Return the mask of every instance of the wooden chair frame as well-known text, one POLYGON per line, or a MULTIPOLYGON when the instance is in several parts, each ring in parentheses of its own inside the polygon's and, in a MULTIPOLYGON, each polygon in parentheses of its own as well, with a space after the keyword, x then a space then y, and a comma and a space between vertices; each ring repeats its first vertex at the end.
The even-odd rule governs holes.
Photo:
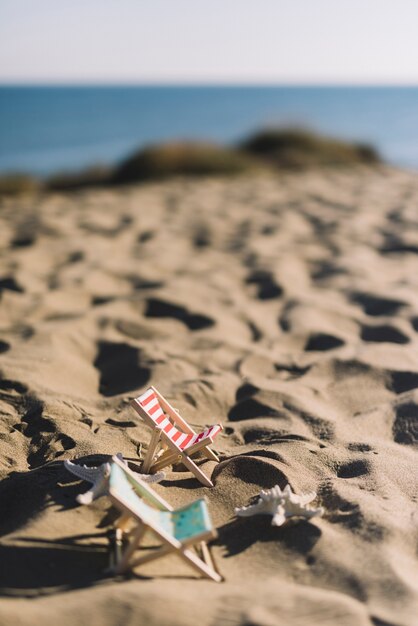
MULTIPOLYGON (((170 554, 176 554, 202 576, 213 580, 220 583, 223 579, 216 570, 208 546, 206 542, 216 537, 218 533, 214 529, 195 536, 184 541, 180 541, 166 532, 163 528, 157 527, 150 523, 145 523, 137 513, 132 510, 128 502, 110 486, 109 491, 109 496, 113 504, 122 514, 116 523, 116 539, 117 551, 114 572, 119 575, 129 569, 136 567, 170 554), (134 558, 135 551, 140 548, 140 545, 147 531, 153 533, 161 543, 160 547, 147 554, 134 558), (124 536, 128 539, 126 549, 122 549, 122 540, 124 536), (130 531, 126 531, 133 520, 137 525, 130 531), (196 552, 199 548, 201 556, 196 552)), ((158 509, 164 511, 174 511, 171 506, 116 457, 112 457, 112 461, 119 466, 127 477, 133 489, 139 493, 141 497, 146 498, 158 509)))
MULTIPOLYGON (((142 469, 144 473, 153 473, 161 470, 165 467, 174 463, 179 462, 183 463, 195 476, 202 484, 208 487, 212 487, 213 483, 196 464, 191 457, 198 453, 202 453, 206 458, 219 462, 219 458, 213 450, 209 447, 208 437, 187 448, 182 450, 169 438, 165 432, 157 427, 155 423, 136 399, 131 402, 133 407, 143 420, 153 431, 148 450, 143 462, 142 469)), ((182 431, 183 433, 195 435, 197 434, 181 416, 177 410, 161 395, 155 387, 148 388, 153 390, 163 410, 178 430, 182 431)), ((213 440, 209 437, 211 444, 213 440)))

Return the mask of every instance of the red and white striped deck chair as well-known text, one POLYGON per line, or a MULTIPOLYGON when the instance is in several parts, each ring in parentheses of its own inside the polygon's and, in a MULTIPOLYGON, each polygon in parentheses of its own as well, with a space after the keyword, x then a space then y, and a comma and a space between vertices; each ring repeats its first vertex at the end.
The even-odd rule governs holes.
POLYGON ((200 433, 196 433, 179 414, 154 387, 150 387, 146 392, 132 401, 132 405, 145 423, 153 429, 153 435, 142 468, 143 473, 154 472, 174 463, 183 463, 204 486, 214 486, 211 481, 194 462, 191 457, 198 452, 212 460, 219 461, 218 457, 209 447, 215 437, 223 428, 221 424, 216 424, 207 428, 200 433))

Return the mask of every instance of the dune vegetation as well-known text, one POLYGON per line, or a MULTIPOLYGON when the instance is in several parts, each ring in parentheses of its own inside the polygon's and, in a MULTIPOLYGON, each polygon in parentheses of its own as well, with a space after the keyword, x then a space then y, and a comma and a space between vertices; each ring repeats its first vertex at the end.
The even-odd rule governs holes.
POLYGON ((327 137, 302 129, 269 129, 256 133, 240 144, 239 148, 245 153, 255 156, 277 168, 295 169, 304 169, 314 166, 340 166, 356 164, 366 164, 371 165, 379 163, 381 160, 375 148, 366 144, 352 143, 327 137))
POLYGON ((335 167, 359 165, 373 166, 382 162, 376 149, 366 144, 358 144, 327 137, 302 129, 268 129, 255 133, 234 146, 225 146, 208 142, 190 141, 169 142, 147 146, 138 150, 113 167, 100 165, 93 166, 77 172, 62 172, 55 174, 43 181, 22 173, 0 175, 0 195, 13 195, 37 191, 69 191, 88 187, 109 186, 144 182, 182 176, 228 176, 245 174, 251 172, 283 170, 300 170, 316 167, 335 167))

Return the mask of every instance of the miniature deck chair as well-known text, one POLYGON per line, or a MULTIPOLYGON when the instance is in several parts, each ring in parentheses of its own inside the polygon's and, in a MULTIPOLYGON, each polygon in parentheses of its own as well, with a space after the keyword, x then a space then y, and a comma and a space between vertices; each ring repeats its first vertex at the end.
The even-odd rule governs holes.
POLYGON ((179 509, 175 510, 124 464, 117 458, 113 457, 109 477, 109 496, 113 504, 122 514, 116 524, 116 533, 121 537, 131 522, 137 523, 129 534, 129 540, 124 551, 119 552, 114 570, 118 574, 137 566, 157 559, 172 553, 176 554, 204 577, 220 582, 222 578, 215 569, 206 541, 217 536, 217 532, 213 529, 205 499, 200 499, 179 509), (147 530, 151 532, 161 541, 161 546, 139 557, 134 556, 147 530), (197 547, 201 550, 202 559, 197 555, 197 547), (145 500, 153 504, 148 504, 145 500))
POLYGON ((143 473, 158 471, 171 464, 181 461, 204 486, 213 486, 212 482, 202 471, 190 457, 196 453, 200 452, 210 459, 219 461, 218 457, 209 447, 215 437, 223 428, 221 424, 216 424, 197 434, 177 412, 154 387, 150 387, 146 392, 132 401, 132 405, 145 423, 153 429, 153 433, 147 454, 144 460, 142 468, 143 473))

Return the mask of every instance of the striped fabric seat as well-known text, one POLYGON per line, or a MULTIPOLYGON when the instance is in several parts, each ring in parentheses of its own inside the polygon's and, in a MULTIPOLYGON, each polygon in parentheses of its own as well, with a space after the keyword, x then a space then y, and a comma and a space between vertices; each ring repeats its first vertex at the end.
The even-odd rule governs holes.
POLYGON ((222 430, 222 426, 218 423, 207 428, 198 434, 188 433, 184 433, 177 429, 175 425, 170 421, 169 417, 165 414, 153 389, 149 389, 135 400, 144 410, 160 430, 164 431, 169 438, 180 450, 184 450, 206 439, 212 441, 215 436, 222 430))

